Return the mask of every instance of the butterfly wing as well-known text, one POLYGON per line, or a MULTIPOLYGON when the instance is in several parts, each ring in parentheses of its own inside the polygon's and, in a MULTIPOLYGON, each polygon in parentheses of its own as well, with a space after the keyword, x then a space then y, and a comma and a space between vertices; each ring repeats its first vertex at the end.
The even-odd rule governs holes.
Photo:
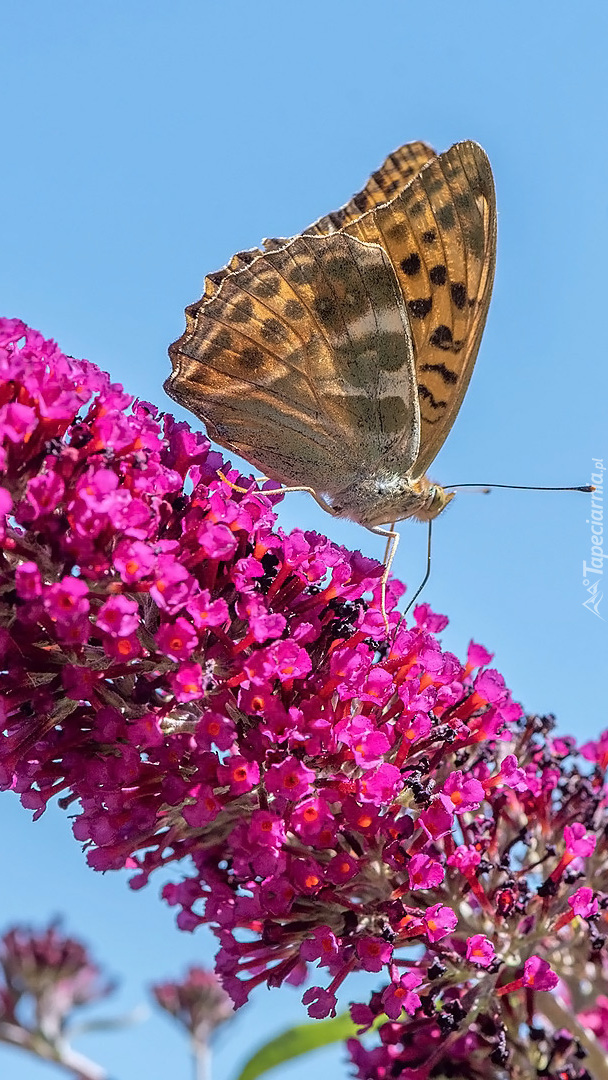
MULTIPOLYGON (((435 151, 425 143, 418 141, 404 145, 389 155, 380 168, 371 177, 363 189, 341 208, 321 218, 304 230, 304 235, 326 235, 337 231, 345 225, 360 217, 362 213, 393 199, 421 169, 423 165, 436 156, 435 151)), ((205 277, 205 297, 212 298, 224 278, 233 272, 244 268, 266 250, 275 250, 285 247, 290 238, 271 238, 263 240, 261 248, 253 248, 239 252, 233 256, 225 267, 205 277)))
POLYGON ((169 350, 174 370, 164 386, 170 395, 205 421, 211 437, 282 483, 307 486, 332 495, 365 472, 374 473, 385 457, 398 455, 413 465, 419 448, 419 417, 409 321, 390 260, 381 248, 340 233, 324 236, 302 236, 287 242, 285 247, 259 254, 246 266, 224 274, 215 292, 186 309, 187 331, 169 350))
POLYGON ((382 205, 343 227, 345 232, 365 242, 379 244, 387 253, 394 268, 405 301, 414 345, 415 367, 421 415, 420 449, 413 471, 414 479, 423 475, 441 447, 461 405, 474 366, 488 310, 494 274, 496 241, 496 204, 491 168, 484 150, 473 142, 462 142, 427 162, 413 180, 390 203, 382 205))
POLYGON ((337 210, 319 219, 305 230, 305 234, 325 235, 342 229, 365 213, 395 198, 418 173, 426 163, 436 157, 436 152, 428 145, 422 142, 413 142, 404 145, 389 155, 379 169, 373 173, 364 188, 346 204, 337 210))

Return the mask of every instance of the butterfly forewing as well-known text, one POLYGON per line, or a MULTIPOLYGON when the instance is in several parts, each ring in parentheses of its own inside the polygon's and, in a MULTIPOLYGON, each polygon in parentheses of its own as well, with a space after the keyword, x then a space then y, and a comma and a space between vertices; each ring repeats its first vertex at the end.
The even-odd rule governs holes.
POLYGON ((404 145, 389 155, 379 169, 373 173, 364 188, 346 204, 337 210, 321 218, 304 230, 304 234, 328 234, 342 229, 364 213, 395 198, 418 173, 425 164, 436 156, 436 152, 424 142, 414 142, 404 145))
POLYGON ((169 349, 175 370, 166 385, 168 392, 207 423, 211 436, 280 482, 305 485, 327 494, 344 487, 364 469, 373 474, 388 453, 408 458, 411 468, 418 452, 419 424, 409 323, 391 263, 382 248, 339 233, 328 236, 298 237, 281 249, 258 255, 247 267, 224 275, 215 292, 187 309, 187 333, 169 349))
POLYGON ((484 151, 476 143, 464 142, 431 160, 393 201, 361 216, 343 230, 363 241, 380 244, 390 257, 405 300, 414 344, 415 366, 421 417, 420 450, 413 475, 422 475, 440 448, 458 412, 473 369, 490 300, 495 261, 496 221, 494 188, 489 163, 484 151))

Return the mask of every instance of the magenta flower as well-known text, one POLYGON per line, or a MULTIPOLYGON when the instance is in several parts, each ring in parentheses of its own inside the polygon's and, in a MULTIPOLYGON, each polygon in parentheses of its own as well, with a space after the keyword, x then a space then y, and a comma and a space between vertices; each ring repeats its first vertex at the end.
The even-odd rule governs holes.
POLYGON ((222 988, 220 981, 214 973, 203 968, 192 966, 181 981, 159 983, 151 987, 157 1005, 174 1018, 188 1031, 195 1045, 205 1045, 212 1037, 216 1029, 231 1019, 234 1013, 229 997, 222 988))
POLYGON ((43 604, 51 619, 58 622, 76 622, 80 616, 86 616, 90 609, 88 585, 81 578, 65 577, 60 582, 48 586, 44 591, 43 604))
POLYGON ((524 963, 524 972, 523 981, 525 986, 532 987, 538 990, 545 991, 552 990, 557 984, 558 978, 551 968, 547 961, 537 956, 532 956, 524 963))
POLYGON ((445 871, 442 865, 425 854, 414 855, 407 866, 408 874, 409 888, 413 891, 420 889, 436 888, 443 880, 445 876, 445 871))
POLYGON ((404 1011, 412 1017, 422 1004, 421 999, 418 994, 414 992, 414 988, 420 985, 424 981, 421 976, 412 971, 404 975, 395 982, 391 982, 382 993, 382 1005, 387 1016, 393 1020, 397 1020, 404 1011))
POLYGON ((178 670, 169 675, 169 683, 176 702, 185 703, 202 699, 205 692, 202 667, 199 663, 194 663, 181 664, 178 670))
POLYGON ((458 770, 448 777, 443 787, 443 795, 445 799, 445 804, 447 809, 459 814, 478 809, 484 797, 484 787, 477 779, 464 779, 462 772, 458 770))
POLYGON ((312 987, 305 992, 302 999, 304 1004, 308 1007, 308 1012, 311 1017, 317 1019, 322 1019, 336 1015, 336 1008, 337 1000, 335 994, 318 987, 312 987))
POLYGON ((300 954, 303 959, 309 961, 319 960, 321 965, 328 966, 339 956, 340 952, 338 941, 329 926, 315 928, 311 938, 304 941, 300 948, 300 954))
POLYGON ((361 965, 364 970, 375 972, 381 971, 383 967, 389 963, 393 952, 391 945, 382 939, 375 937, 361 937, 357 944, 357 952, 361 965))
POLYGON ((500 995, 509 994, 526 987, 539 991, 549 991, 554 989, 560 980, 547 961, 536 955, 532 955, 525 961, 522 976, 500 987, 496 993, 500 995))
POLYGON ((172 623, 164 623, 159 629, 155 637, 157 648, 173 661, 183 661, 188 660, 199 644, 199 638, 198 634, 192 625, 185 617, 180 616, 172 623))
POLYGON ((122 595, 112 596, 99 608, 96 618, 96 626, 113 637, 128 637, 136 632, 139 626, 139 610, 137 602, 122 595))
POLYGON ((267 772, 265 780, 267 789, 275 796, 291 800, 301 799, 310 793, 315 776, 314 771, 306 767, 295 757, 286 757, 280 764, 272 765, 267 772))
POLYGON ((113 553, 113 565, 118 571, 123 582, 129 584, 147 577, 155 565, 157 556, 149 545, 141 541, 119 541, 113 553))
MULTIPOLYGON (((608 738, 577 751, 574 740, 552 738, 550 718, 524 717, 482 645, 471 644, 466 662, 442 649, 438 636, 448 621, 422 603, 405 622, 390 609, 391 638, 387 642, 380 606, 382 566, 309 531, 275 528, 276 494, 265 493, 211 449, 208 439, 130 397, 90 363, 65 357, 55 345, 16 321, 0 320, 0 448, 1 700, 0 783, 38 816, 57 794, 71 811, 74 834, 95 870, 130 868, 134 890, 171 864, 172 880, 163 893, 183 931, 210 924, 220 941, 216 968, 236 1005, 261 985, 303 982, 307 964, 331 955, 322 987, 309 988, 303 998, 313 1017, 333 1015, 340 986, 352 972, 367 970, 381 976, 380 985, 356 1014, 378 1028, 378 1045, 349 1044, 353 1061, 364 1080, 460 1075, 469 1080, 493 1080, 499 1067, 515 1077, 555 1059, 564 1069, 579 1060, 555 1032, 577 1024, 577 1013, 604 1016, 595 999, 608 977, 603 949, 608 907, 608 738), (543 996, 564 1015, 551 1014, 537 1039, 543 996), (554 995, 540 993, 559 976, 554 995)), ((389 609, 404 590, 390 582, 389 609)))
POLYGON ((495 956, 495 951, 492 942, 488 938, 481 934, 477 934, 467 938, 466 956, 467 960, 482 967, 488 967, 492 962, 495 956))
POLYGON ((423 916, 427 935, 429 940, 433 943, 448 935, 457 925, 458 919, 454 911, 449 907, 439 903, 427 908, 423 916))
POLYGON ((580 887, 572 896, 568 898, 568 903, 572 909, 574 915, 586 918, 596 915, 599 909, 598 901, 595 897, 592 889, 587 887, 580 887))
POLYGON ((113 988, 101 975, 100 969, 94 964, 82 943, 61 933, 58 925, 52 924, 38 932, 27 926, 14 926, 0 938, 0 1042, 20 1049, 44 1061, 51 1060, 61 1068, 65 1075, 77 1076, 85 1080, 97 1080, 104 1075, 104 1070, 96 1063, 86 1058, 70 1045, 70 1031, 79 1028, 78 1010, 109 995, 113 988))

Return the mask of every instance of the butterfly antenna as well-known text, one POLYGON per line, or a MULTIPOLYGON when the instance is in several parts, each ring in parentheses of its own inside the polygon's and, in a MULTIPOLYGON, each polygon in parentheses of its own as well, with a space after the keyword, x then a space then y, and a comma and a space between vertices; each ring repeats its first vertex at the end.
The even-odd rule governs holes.
POLYGON ((431 571, 432 530, 432 518, 428 522, 427 547, 427 562, 425 575, 423 579, 399 620, 395 628, 395 636, 398 631, 402 623, 420 595, 429 579, 431 571))
POLYGON ((475 483, 466 483, 457 485, 444 485, 446 490, 457 490, 465 488, 475 488, 483 490, 484 493, 488 493, 492 488, 498 488, 514 490, 549 491, 577 491, 588 493, 595 491, 596 487, 593 485, 571 486, 550 486, 497 484, 483 485, 475 483))

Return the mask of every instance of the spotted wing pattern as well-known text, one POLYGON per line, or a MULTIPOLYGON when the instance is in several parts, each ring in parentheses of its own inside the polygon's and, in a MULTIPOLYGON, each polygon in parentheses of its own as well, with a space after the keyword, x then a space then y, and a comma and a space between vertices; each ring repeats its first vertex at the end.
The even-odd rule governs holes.
POLYGON ((461 142, 428 162, 398 196, 345 226, 344 231, 360 240, 380 245, 386 252, 395 271, 405 301, 414 344, 415 367, 421 415, 420 453, 414 468, 414 477, 422 476, 437 453, 453 423, 470 381, 489 306, 495 266, 496 214, 494 187, 489 161, 481 147, 472 142, 461 142))
MULTIPOLYGON (((425 143, 419 141, 406 144, 389 155, 381 167, 373 173, 365 187, 340 209, 320 219, 304 230, 304 234, 322 235, 334 232, 359 217, 362 213, 394 198, 419 171, 424 164, 436 155, 434 150, 425 143)), ((223 279, 232 272, 242 269, 267 250, 276 250, 285 246, 290 238, 272 238, 263 240, 261 248, 254 248, 242 251, 234 255, 226 266, 220 270, 206 276, 204 297, 210 298, 214 295, 223 279)))
POLYGON ((341 208, 319 219, 305 230, 305 234, 328 234, 342 229, 365 213, 395 198, 418 173, 427 162, 436 157, 435 151, 424 142, 414 142, 404 145, 389 155, 380 168, 372 174, 365 187, 341 208))
POLYGON ((330 235, 297 237, 278 250, 258 254, 249 265, 225 275, 215 293, 188 307, 186 333, 169 349, 174 369, 165 386, 168 393, 205 421, 211 436, 280 482, 307 486, 331 495, 365 472, 373 476, 388 454, 412 466, 418 453, 419 422, 409 321, 390 261, 382 249, 339 232, 330 235))

